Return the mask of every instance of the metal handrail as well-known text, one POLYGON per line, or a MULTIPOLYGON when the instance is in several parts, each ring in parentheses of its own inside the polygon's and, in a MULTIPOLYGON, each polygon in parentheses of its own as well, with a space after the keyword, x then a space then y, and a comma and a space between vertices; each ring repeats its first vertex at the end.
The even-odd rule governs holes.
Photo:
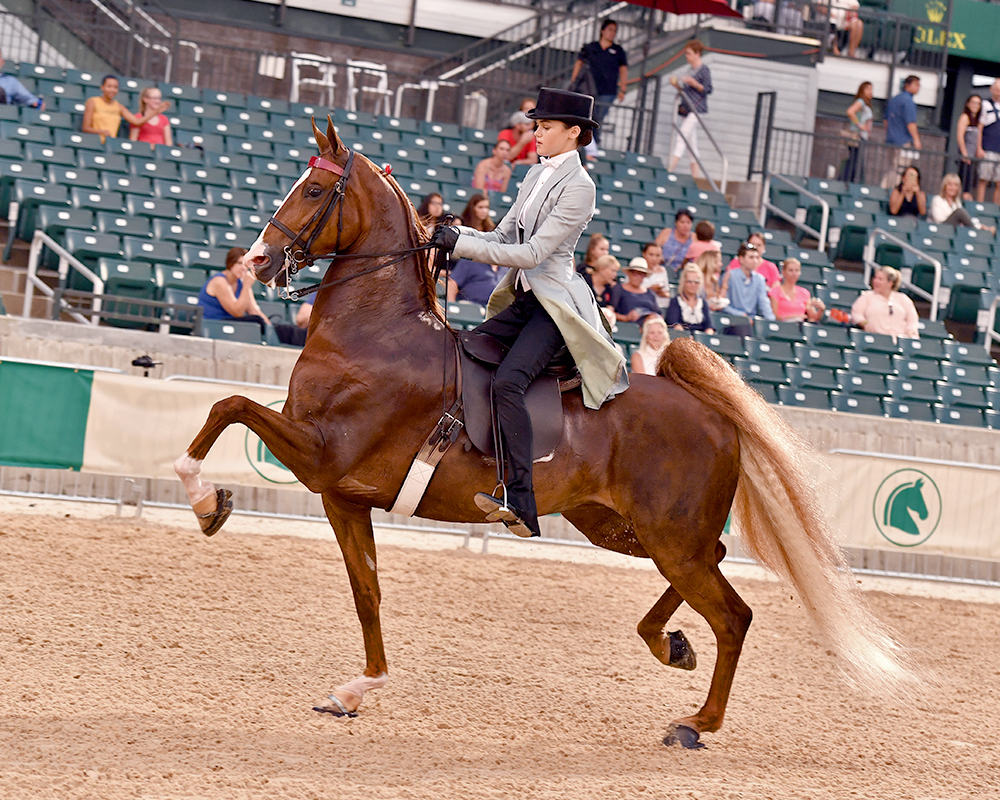
MULTIPOLYGON (((681 131, 677 121, 677 113, 680 102, 679 95, 675 98, 672 121, 672 132, 681 137, 685 144, 688 151, 695 160, 704 175, 709 182, 713 190, 724 195, 727 187, 729 162, 727 157, 712 135, 698 113, 693 109, 689 109, 689 113, 695 116, 699 126, 705 134, 718 154, 722 164, 721 188, 715 182, 697 154, 681 131)), ((672 135, 669 151, 673 152, 674 139, 672 135)))
POLYGON ((881 266, 874 260, 875 250, 875 238, 879 237, 917 255, 920 259, 930 263, 934 268, 934 278, 931 294, 915 285, 904 277, 903 282, 910 291, 931 302, 929 319, 936 320, 940 298, 941 286, 941 279, 943 267, 941 262, 882 228, 873 228, 869 233, 869 237, 865 247, 863 257, 865 269, 865 284, 869 282, 873 266, 881 266))
POLYGON ((794 225, 817 239, 819 252, 825 252, 829 223, 830 207, 826 200, 797 183, 781 175, 767 173, 764 181, 759 218, 762 229, 765 223, 766 211, 774 214, 794 225), (776 180, 789 186, 799 193, 817 201, 821 208, 821 216, 820 229, 816 230, 770 202, 769 195, 772 180, 776 180))
MULTIPOLYGON (((41 230, 36 230, 30 245, 22 318, 30 318, 35 288, 49 299, 54 298, 56 292, 37 276, 42 247, 47 247, 60 256, 59 269, 60 282, 64 281, 71 267, 93 283, 95 294, 104 294, 104 281, 61 245, 41 230)), ((66 308, 68 314, 76 321, 85 324, 98 325, 100 321, 100 300, 95 300, 94 315, 89 321, 84 315, 66 308)))
POLYGON ((995 329, 996 319, 1000 302, 1000 295, 996 295, 993 299, 989 308, 986 313, 987 324, 984 334, 984 344, 987 355, 991 355, 992 345, 994 341, 1000 344, 1000 336, 995 329))

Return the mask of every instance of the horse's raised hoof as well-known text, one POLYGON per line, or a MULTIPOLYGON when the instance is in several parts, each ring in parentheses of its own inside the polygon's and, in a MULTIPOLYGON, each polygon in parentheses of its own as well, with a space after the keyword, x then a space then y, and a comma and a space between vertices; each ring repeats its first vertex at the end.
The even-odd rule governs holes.
POLYGON ((689 641, 681 630, 672 632, 668 632, 670 643, 670 651, 669 666, 685 670, 694 670, 697 665, 697 661, 695 653, 689 641))
POLYGON ((699 741, 700 733, 689 726, 672 724, 663 739, 663 743, 667 746, 680 746, 686 749, 700 749, 705 748, 705 744, 699 741))
POLYGON ((346 707, 334 694, 328 696, 333 703, 333 707, 325 706, 314 706, 312 710, 321 713, 328 713, 336 717, 356 718, 359 714, 355 711, 349 711, 346 707))
POLYGON ((204 534, 209 537, 215 534, 224 524, 233 510, 232 492, 226 489, 218 488, 216 495, 216 505, 215 509, 204 514, 196 514, 204 534))

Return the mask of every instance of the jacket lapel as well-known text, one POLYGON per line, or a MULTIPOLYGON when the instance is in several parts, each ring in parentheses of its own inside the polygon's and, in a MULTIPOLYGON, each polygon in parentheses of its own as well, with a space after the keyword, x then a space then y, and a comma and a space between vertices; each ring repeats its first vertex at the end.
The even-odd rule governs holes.
POLYGON ((537 227, 539 214, 543 203, 552 190, 575 172, 576 168, 580 166, 579 154, 575 151, 572 156, 566 159, 556 170, 546 183, 542 190, 532 203, 527 212, 525 230, 525 236, 528 237, 533 234, 537 227))

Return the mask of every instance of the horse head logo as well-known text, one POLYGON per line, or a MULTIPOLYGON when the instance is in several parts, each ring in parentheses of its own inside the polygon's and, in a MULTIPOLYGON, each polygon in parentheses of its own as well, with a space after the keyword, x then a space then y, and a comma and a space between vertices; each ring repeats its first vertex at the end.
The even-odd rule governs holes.
POLYGON ((883 522, 888 525, 911 535, 920 535, 920 531, 911 512, 915 512, 921 521, 928 519, 928 509, 922 491, 924 483, 922 477, 911 483, 904 483, 893 490, 886 503, 883 515, 883 522))

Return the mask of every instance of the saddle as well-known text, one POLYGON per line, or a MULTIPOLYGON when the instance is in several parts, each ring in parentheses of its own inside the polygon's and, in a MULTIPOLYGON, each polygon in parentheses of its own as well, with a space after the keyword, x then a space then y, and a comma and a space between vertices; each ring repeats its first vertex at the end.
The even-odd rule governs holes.
MULTIPOLYGON (((496 457, 493 429, 493 405, 491 401, 491 389, 493 374, 510 349, 493 337, 477 331, 463 331, 458 335, 460 361, 462 376, 462 401, 465 430, 473 447, 489 456, 496 457)), ((561 393, 579 387, 582 379, 568 350, 564 345, 545 369, 530 385, 524 396, 532 426, 532 457, 536 459, 553 452, 561 441, 563 430, 561 393)))

